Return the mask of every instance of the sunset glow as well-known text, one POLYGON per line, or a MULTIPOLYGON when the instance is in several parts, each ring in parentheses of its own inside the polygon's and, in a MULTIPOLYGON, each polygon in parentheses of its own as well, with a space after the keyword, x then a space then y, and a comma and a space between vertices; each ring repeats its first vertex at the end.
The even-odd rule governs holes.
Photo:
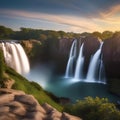
POLYGON ((8 0, 0 0, 2 1, 0 5, 0 25, 4 25, 12 28, 18 31, 20 27, 24 27, 42 29, 62 30, 68 32, 90 32, 97 31, 102 32, 106 30, 114 31, 118 31, 120 30, 119 25, 120 27, 120 3, 116 0, 113 1, 115 2, 109 1, 109 2, 106 0, 102 2, 99 0, 96 3, 94 0, 90 2, 91 1, 86 0, 82 1, 76 0, 66 0, 58 1, 52 0, 50 1, 44 0, 44 2, 41 0, 23 0, 19 1, 11 0, 11 3, 8 2, 8 0))

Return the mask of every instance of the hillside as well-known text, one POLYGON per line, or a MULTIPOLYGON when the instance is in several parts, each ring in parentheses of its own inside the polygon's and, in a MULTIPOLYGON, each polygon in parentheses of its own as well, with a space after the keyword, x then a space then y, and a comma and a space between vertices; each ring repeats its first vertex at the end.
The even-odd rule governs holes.
POLYGON ((45 103, 41 105, 38 102, 32 95, 25 94, 23 91, 21 91, 10 89, 1 88, 0 91, 0 120, 82 120, 78 117, 76 117, 68 114, 64 112, 62 113, 58 111, 50 105, 46 103, 45 103))
POLYGON ((62 106, 57 103, 50 97, 50 93, 47 92, 43 90, 41 86, 38 84, 34 82, 28 81, 27 79, 20 75, 10 68, 6 66, 5 68, 5 72, 8 76, 8 79, 13 79, 15 82, 13 86, 12 87, 13 89, 20 90, 24 91, 25 93, 33 95, 38 101, 41 105, 42 104, 46 102, 48 103, 60 111, 62 110, 62 106))

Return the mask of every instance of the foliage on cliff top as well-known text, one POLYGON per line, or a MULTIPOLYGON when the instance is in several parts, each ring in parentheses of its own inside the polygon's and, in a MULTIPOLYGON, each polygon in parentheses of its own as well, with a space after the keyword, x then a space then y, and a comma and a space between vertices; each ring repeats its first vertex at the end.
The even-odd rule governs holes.
POLYGON ((4 26, 0 26, 0 39, 12 39, 23 40, 36 39, 41 41, 42 42, 48 39, 69 38, 79 38, 81 36, 87 36, 91 34, 102 39, 103 40, 107 39, 113 36, 116 32, 108 31, 103 31, 102 33, 98 31, 96 31, 92 33, 82 32, 84 33, 78 33, 66 32, 62 31, 46 30, 39 29, 25 28, 20 28, 20 31, 14 31, 10 28, 8 28, 4 26))

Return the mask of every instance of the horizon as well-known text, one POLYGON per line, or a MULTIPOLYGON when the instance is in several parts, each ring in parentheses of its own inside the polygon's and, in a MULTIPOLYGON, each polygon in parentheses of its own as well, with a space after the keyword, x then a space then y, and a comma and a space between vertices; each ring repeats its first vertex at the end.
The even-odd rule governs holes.
POLYGON ((44 1, 40 0, 23 0, 19 1, 13 0, 10 2, 7 0, 1 0, 0 9, 0 25, 2 25, 11 28, 16 31, 20 30, 21 27, 28 28, 37 29, 50 30, 61 31, 79 33, 88 32, 90 33, 96 31, 101 32, 106 31, 110 31, 114 32, 116 31, 120 31, 120 1, 114 0, 107 1, 107 0, 104 1, 98 0, 97 1, 93 0, 92 1, 86 0, 82 1, 78 0, 60 0, 62 1, 54 0, 49 1, 45 0, 44 1))

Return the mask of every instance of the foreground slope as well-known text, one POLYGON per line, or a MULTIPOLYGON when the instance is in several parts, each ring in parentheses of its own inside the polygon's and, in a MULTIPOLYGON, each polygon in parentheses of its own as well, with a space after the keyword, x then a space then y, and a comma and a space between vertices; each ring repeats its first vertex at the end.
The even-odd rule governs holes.
POLYGON ((82 120, 78 117, 77 117, 70 115, 66 113, 62 113, 58 111, 54 108, 48 104, 46 103, 45 103, 42 105, 40 105, 36 99, 31 95, 28 95, 21 91, 10 89, 1 88, 0 91, 0 120, 82 120))

